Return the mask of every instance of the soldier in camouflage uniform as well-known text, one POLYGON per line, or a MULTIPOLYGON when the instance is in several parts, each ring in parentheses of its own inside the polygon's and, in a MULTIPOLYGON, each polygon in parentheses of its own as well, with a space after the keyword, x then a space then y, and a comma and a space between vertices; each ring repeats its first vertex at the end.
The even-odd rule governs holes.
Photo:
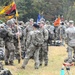
POLYGON ((25 42, 24 45, 25 43, 25 53, 27 49, 26 48, 27 37, 30 31, 33 31, 33 27, 34 21, 32 18, 29 20, 30 21, 26 23, 26 28, 23 30, 23 34, 25 42))
POLYGON ((41 48, 39 57, 41 58, 39 58, 40 62, 40 67, 42 64, 44 59, 45 65, 46 67, 48 64, 48 40, 47 42, 48 38, 48 33, 47 29, 44 28, 45 22, 43 21, 41 21, 39 27, 40 25, 40 29, 39 29, 43 35, 44 42, 42 46, 40 46, 41 48))
POLYGON ((67 46, 68 44, 67 50, 68 54, 68 58, 64 60, 65 62, 72 63, 72 51, 74 51, 74 56, 73 56, 75 60, 75 32, 74 21, 72 20, 69 21, 69 26, 66 30, 66 36, 67 34, 66 40, 67 46))
MULTIPOLYGON (((4 47, 4 43, 3 38, 0 37, 0 47, 4 47)), ((3 24, 0 24, 0 29, 5 27, 4 26, 3 24)))
POLYGON ((24 30, 24 36, 27 38, 28 33, 33 30, 33 28, 34 20, 32 19, 30 19, 28 24, 24 30))
POLYGON ((14 46, 13 42, 13 38, 15 34, 12 33, 12 29, 11 28, 13 24, 14 23, 10 20, 7 21, 8 28, 7 29, 3 29, 2 33, 2 37, 4 33, 3 41, 4 39, 5 45, 5 65, 9 65, 7 64, 13 65, 14 55, 15 46, 14 46))
POLYGON ((4 43, 3 38, 0 37, 0 47, 4 47, 4 43))
MULTIPOLYGON (((36 24, 34 24, 33 27, 34 30, 29 32, 27 38, 26 47, 27 51, 26 49, 26 55, 24 61, 22 65, 22 68, 25 68, 30 58, 30 57, 34 55, 35 67, 35 69, 38 69, 39 67, 39 52, 40 48, 39 50, 40 46, 38 44, 40 43, 36 40, 36 36, 35 35, 39 33, 41 33, 38 29, 39 26, 36 24)), ((42 37, 43 37, 43 35, 39 36, 42 37)), ((37 37, 38 39, 39 34, 37 37)), ((42 39, 41 38, 41 40, 42 40, 42 39)))
POLYGON ((16 34, 13 39, 14 41, 15 49, 16 47, 15 52, 16 58, 18 59, 18 63, 20 63, 20 56, 19 45, 19 41, 20 39, 20 45, 21 47, 21 43, 22 31, 21 27, 18 25, 18 27, 16 23, 15 23, 12 29, 12 31, 15 35, 16 34), (19 35, 19 39, 18 38, 19 35))
POLYGON ((60 30, 60 40, 62 41, 61 44, 61 45, 65 46, 65 39, 66 35, 65 33, 66 25, 65 27, 64 23, 63 21, 59 27, 58 27, 60 30))
POLYGON ((19 25, 21 29, 22 33, 22 35, 20 39, 21 43, 21 50, 22 48, 21 55, 23 59, 25 56, 25 35, 24 37, 25 33, 24 35, 24 30, 26 27, 23 21, 19 21, 19 25))
POLYGON ((54 40, 54 26, 51 25, 49 21, 46 21, 46 23, 44 27, 48 30, 48 42, 51 46, 52 44, 52 40, 54 40))

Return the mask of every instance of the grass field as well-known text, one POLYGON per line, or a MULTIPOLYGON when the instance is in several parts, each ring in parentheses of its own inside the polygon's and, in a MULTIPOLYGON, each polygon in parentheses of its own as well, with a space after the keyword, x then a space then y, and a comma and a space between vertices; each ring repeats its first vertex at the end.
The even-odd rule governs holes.
MULTIPOLYGON (((44 66, 44 65, 37 70, 34 69, 34 61, 32 60, 29 61, 28 65, 27 65, 25 70, 21 69, 20 68, 22 64, 23 61, 22 60, 20 64, 18 64, 16 60, 14 63, 14 66, 5 66, 5 68, 7 68, 11 71, 13 75, 60 75, 60 70, 62 66, 64 60, 67 56, 66 47, 61 46, 55 47, 57 46, 52 46, 50 47, 49 48, 49 55, 48 53, 49 57, 49 63, 47 67, 44 66)), ((72 66, 71 69, 72 75, 75 75, 75 66, 72 66)), ((67 73, 66 75, 68 75, 67 73)))

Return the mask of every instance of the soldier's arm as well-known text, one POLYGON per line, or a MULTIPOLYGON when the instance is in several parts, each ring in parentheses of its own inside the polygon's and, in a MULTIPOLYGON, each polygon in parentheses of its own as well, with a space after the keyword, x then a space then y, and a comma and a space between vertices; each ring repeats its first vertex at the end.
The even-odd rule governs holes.
POLYGON ((8 31, 8 36, 14 36, 15 34, 10 31, 8 31))
POLYGON ((26 34, 27 36, 26 31, 26 27, 23 31, 23 35, 26 40, 26 34))
POLYGON ((45 30, 44 33, 45 31, 44 36, 44 40, 47 41, 48 39, 48 32, 45 28, 45 30))
POLYGON ((68 43, 69 38, 68 35, 68 29, 66 29, 65 32, 65 41, 67 45, 68 43))
POLYGON ((26 43, 26 47, 28 48, 31 43, 31 33, 29 32, 27 36, 26 43))

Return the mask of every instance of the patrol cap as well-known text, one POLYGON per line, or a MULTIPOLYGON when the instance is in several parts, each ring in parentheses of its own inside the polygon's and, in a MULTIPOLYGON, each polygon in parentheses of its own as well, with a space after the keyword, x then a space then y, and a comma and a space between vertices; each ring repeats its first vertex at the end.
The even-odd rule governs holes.
POLYGON ((50 23, 47 19, 46 23, 50 23))
POLYGON ((45 19, 43 18, 41 18, 40 21, 44 21, 45 23, 45 19))
POLYGON ((72 20, 70 20, 69 23, 74 23, 74 21, 72 20))
POLYGON ((44 21, 40 21, 40 23, 45 24, 45 22, 44 21))
POLYGON ((39 28, 39 25, 35 24, 33 24, 33 27, 38 28, 39 28))
POLYGON ((50 24, 50 23, 47 19, 46 24, 50 24))
POLYGON ((34 21, 34 19, 32 18, 28 21, 34 21))

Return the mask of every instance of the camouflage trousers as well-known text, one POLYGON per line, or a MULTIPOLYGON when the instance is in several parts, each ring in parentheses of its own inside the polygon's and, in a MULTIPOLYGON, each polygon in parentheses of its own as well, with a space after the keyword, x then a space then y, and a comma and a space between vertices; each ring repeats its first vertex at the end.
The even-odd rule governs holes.
POLYGON ((43 46, 41 46, 39 54, 40 52, 39 56, 40 64, 41 66, 44 60, 45 65, 48 65, 48 50, 47 43, 44 43, 43 46))
POLYGON ((31 57, 34 55, 34 59, 35 63, 34 67, 37 68, 39 68, 39 52, 40 48, 39 50, 40 47, 36 47, 33 45, 32 45, 27 49, 26 54, 26 55, 23 62, 22 66, 25 67, 27 65, 30 58, 31 57))
POLYGON ((64 60, 66 61, 65 62, 73 63, 71 62, 74 61, 75 63, 75 47, 72 47, 68 46, 67 49, 68 54, 68 58, 64 60), (72 55, 72 53, 73 53, 73 54, 72 55))
POLYGON ((6 42, 5 45, 5 62, 13 63, 14 57, 14 52, 15 48, 14 44, 10 42, 6 42))
POLYGON ((70 45, 67 49, 68 54, 68 58, 71 58, 71 60, 73 55, 74 60, 75 58, 75 47, 70 47, 70 45), (72 53, 73 53, 74 54, 72 54, 72 53))

